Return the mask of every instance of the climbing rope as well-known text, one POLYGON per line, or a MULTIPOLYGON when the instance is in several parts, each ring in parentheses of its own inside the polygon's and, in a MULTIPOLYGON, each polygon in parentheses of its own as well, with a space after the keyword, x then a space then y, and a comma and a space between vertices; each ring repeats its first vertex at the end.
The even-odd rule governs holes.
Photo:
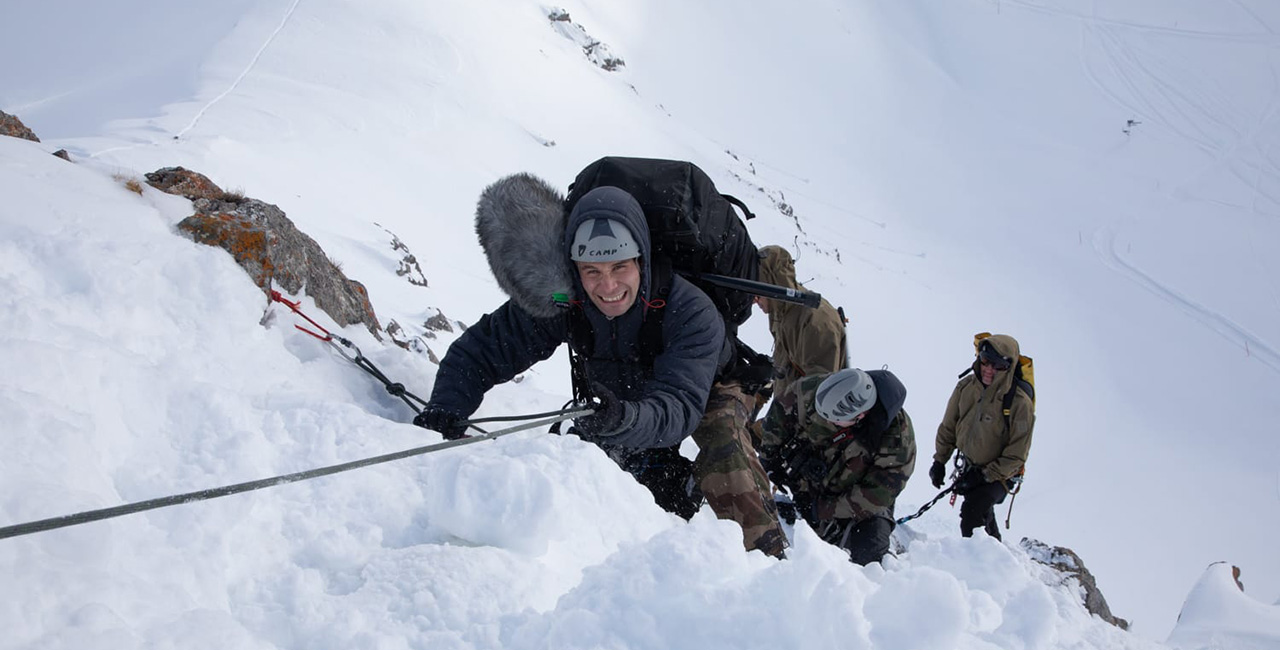
POLYGON ((922 506, 916 513, 896 520, 896 524, 900 525, 905 522, 919 517, 932 507, 940 500, 950 493, 949 505, 954 506, 957 495, 954 491, 956 482, 967 467, 969 463, 968 459, 962 454, 957 454, 954 462, 953 469, 948 478, 952 479, 951 483, 927 503, 922 506))
POLYGON ((248 482, 164 497, 118 506, 41 520, 0 528, 0 539, 14 537, 102 520, 169 506, 195 502, 334 474, 368 466, 434 452, 487 440, 592 413, 592 409, 576 409, 554 412, 550 417, 500 430, 350 462, 248 482))
POLYGON ((273 289, 269 291, 271 300, 286 305, 296 314, 318 329, 318 333, 295 323, 295 328, 328 344, 340 354, 381 382, 389 394, 401 399, 416 413, 421 411, 428 404, 425 400, 407 391, 402 383, 393 382, 360 352, 359 348, 348 339, 335 335, 301 311, 300 301, 289 301, 278 291, 273 289), (343 347, 350 349, 354 353, 348 353, 343 347))
MULTIPOLYGON (((895 524, 899 525, 919 517, 936 504, 940 500, 948 494, 953 492, 954 488, 954 481, 953 484, 947 487, 930 501, 922 506, 916 513, 897 519, 895 524)), ((954 498, 954 494, 951 496, 954 498)))
MULTIPOLYGON (((329 475, 496 438, 593 413, 595 408, 584 408, 571 402, 572 408, 534 414, 471 419, 465 423, 480 434, 355 461, 258 480, 159 498, 4 527, 0 527, 0 539, 14 537, 102 520, 169 506, 211 499, 329 475), (531 420, 535 418, 541 419, 489 433, 476 425, 480 423, 531 420)), ((317 332, 295 324, 297 329, 330 345, 340 354, 380 381, 391 395, 398 397, 417 413, 428 403, 406 390, 402 384, 391 381, 349 340, 334 334, 302 312, 299 301, 290 301, 274 289, 269 291, 270 299, 285 305, 316 328, 317 332)))

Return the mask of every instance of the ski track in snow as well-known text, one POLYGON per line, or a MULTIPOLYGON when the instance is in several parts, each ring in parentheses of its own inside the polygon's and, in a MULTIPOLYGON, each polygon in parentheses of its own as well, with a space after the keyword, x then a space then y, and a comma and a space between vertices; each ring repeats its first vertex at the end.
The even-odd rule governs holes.
POLYGON ((1143 62, 1143 58, 1128 47, 1114 29, 1086 27, 1081 56, 1082 66, 1090 82, 1113 101, 1152 124, 1160 126, 1193 143, 1212 158, 1210 162, 1172 186, 1167 192, 1170 196, 1185 200, 1209 201, 1264 217, 1276 217, 1259 209, 1258 197, 1280 204, 1280 196, 1262 185, 1263 171, 1269 171, 1271 176, 1280 177, 1280 169, 1258 143, 1280 110, 1280 79, 1276 79, 1274 69, 1272 90, 1266 106, 1258 119, 1245 127, 1224 117, 1237 113, 1218 96, 1208 93, 1197 95, 1179 89, 1174 81, 1180 73, 1174 69, 1162 74, 1143 62), (1238 204, 1191 196, 1187 189, 1219 168, 1235 178, 1244 186, 1253 188, 1251 201, 1238 204), (1084 55, 1088 35, 1092 35, 1106 55, 1109 70, 1132 99, 1127 99, 1105 82, 1099 73, 1090 66, 1084 55), (1214 137, 1214 131, 1228 138, 1214 137))
MULTIPOLYGON (((1272 179, 1280 178, 1280 164, 1270 156, 1274 145, 1260 144, 1260 140, 1280 111, 1280 76, 1272 69, 1272 91, 1266 107, 1256 121, 1244 129, 1216 116, 1232 114, 1229 105, 1206 108, 1206 104, 1220 103, 1214 95, 1203 95, 1197 98, 1176 90, 1173 82, 1163 82, 1158 74, 1125 44, 1116 29, 1108 27, 1086 27, 1082 30, 1081 63, 1087 77, 1096 88, 1111 100, 1147 121, 1161 126, 1193 143, 1212 158, 1210 162, 1173 186, 1166 192, 1170 197, 1185 201, 1198 201, 1246 212, 1261 220, 1276 219, 1279 215, 1259 204, 1280 205, 1280 188, 1272 179), (1189 188, 1219 168, 1234 177, 1251 192, 1247 201, 1235 202, 1191 195, 1189 188), (1112 88, 1088 62, 1086 56, 1090 35, 1104 51, 1109 72, 1122 84, 1133 101, 1128 101, 1112 88), (1139 77, 1158 82, 1152 88, 1162 102, 1149 101, 1138 82, 1139 77), (1222 132, 1232 134, 1227 143, 1214 138, 1200 126, 1211 122, 1222 132), (1137 76, 1125 70, 1138 70, 1137 76)), ((1266 236, 1242 236, 1252 258, 1261 266, 1264 253, 1258 248, 1266 236)), ((1273 299, 1280 301, 1280 282, 1266 282, 1266 289, 1273 299)), ((1178 71, 1170 70, 1164 77, 1176 80, 1178 71)))
POLYGON ((200 109, 192 119, 190 123, 173 136, 177 140, 194 128, 210 108, 234 91, 242 81, 254 68, 264 53, 287 24, 293 15, 301 0, 294 0, 278 25, 262 44, 246 67, 237 77, 230 86, 200 109))
MULTIPOLYGON (((206 104, 197 112, 188 125, 172 136, 172 140, 177 140, 194 128, 211 107, 234 91, 245 77, 252 71, 266 50, 290 20, 301 0, 294 0, 279 24, 266 39, 246 67, 237 77, 228 88, 206 104)), ((109 153, 128 150, 146 146, 160 146, 163 142, 151 141, 106 148, 93 152, 86 152, 86 158, 94 159, 109 153)))
MULTIPOLYGON (((1245 127, 1231 121, 1232 109, 1219 94, 1197 93, 1177 84, 1175 70, 1161 70, 1126 43, 1121 29, 1194 38, 1228 39, 1246 43, 1277 43, 1272 30, 1263 24, 1272 38, 1261 40, 1196 31, 1160 28, 1102 19, 1038 6, 1027 2, 1013 1, 1016 6, 1081 20, 1080 64, 1089 82, 1121 108, 1190 142, 1212 157, 1212 161, 1167 191, 1171 197, 1181 200, 1211 200, 1189 196, 1185 189, 1217 169, 1223 169, 1253 190, 1250 205, 1236 205, 1221 201, 1213 201, 1261 217, 1269 216, 1258 209, 1258 197, 1273 198, 1262 186, 1263 170, 1280 177, 1276 165, 1257 144, 1258 138, 1280 110, 1280 80, 1275 85, 1261 117, 1245 127), (1109 84, 1087 57, 1091 51, 1102 53, 1107 72, 1115 81, 1109 84), (1259 160, 1253 164, 1243 155, 1252 146, 1259 160), (1243 163, 1244 171, 1231 164, 1236 161, 1243 163), (1256 171, 1252 178, 1246 178, 1246 171, 1256 171), (1229 135, 1226 140, 1215 133, 1229 135)), ((1198 303, 1140 269, 1117 250, 1116 233, 1109 227, 1095 234, 1092 247, 1106 265, 1245 350, 1248 355, 1280 373, 1280 353, 1261 338, 1229 318, 1198 303)), ((1253 248, 1252 238, 1242 238, 1253 248)))
POLYGON ((1249 357, 1256 359, 1276 372, 1280 372, 1280 353, 1261 338, 1228 318, 1194 301, 1142 271, 1122 257, 1116 249, 1116 235, 1110 228, 1104 228, 1094 235, 1092 247, 1108 266, 1116 270, 1156 296, 1162 298, 1224 338, 1240 346, 1249 357))
POLYGON ((1212 157, 1213 161, 1169 190, 1170 195, 1186 198, 1184 189, 1218 168, 1223 168, 1255 192, 1250 205, 1221 204, 1241 208, 1263 217, 1276 216, 1263 213, 1257 207, 1258 195, 1280 204, 1277 197, 1262 188, 1262 171, 1267 170, 1280 177, 1280 168, 1257 143, 1258 137, 1270 123, 1280 109, 1280 81, 1273 70, 1273 89, 1267 105, 1258 121, 1243 129, 1225 117, 1232 114, 1231 107, 1218 95, 1208 93, 1196 96, 1184 90, 1176 81, 1187 73, 1173 68, 1159 73, 1125 42, 1120 31, 1167 34, 1198 39, 1224 39, 1242 43, 1280 44, 1275 31, 1240 0, 1232 1, 1266 30, 1271 40, 1247 38, 1226 39, 1226 35, 1190 30, 1174 30, 1082 15, 1037 6, 1028 2, 1012 2, 1018 6, 1081 20, 1082 25, 1081 64, 1087 78, 1099 91, 1123 108, 1192 142, 1212 157), (1107 67, 1130 97, 1125 97, 1106 82, 1087 60, 1090 36, 1106 57, 1107 67), (1225 143, 1206 129, 1205 125, 1231 133, 1230 141, 1225 143), (1257 162, 1244 159, 1241 152, 1251 146, 1257 162), (1237 169, 1232 163, 1239 160, 1245 169, 1237 169), (1256 172, 1252 178, 1247 177, 1250 171, 1256 172))
POLYGON ((1086 24, 1110 26, 1152 33, 1230 42, 1280 45, 1280 37, 1268 26, 1260 20, 1251 10, 1244 8, 1247 13, 1262 25, 1267 33, 1234 33, 1193 30, 1144 24, 1121 20, 1102 18, 1095 15, 1086 15, 1069 10, 1043 6, 1027 0, 1003 0, 1001 4, 1035 12, 1078 20, 1086 24))
POLYGON ((1244 2, 1244 0, 1232 0, 1233 4, 1234 4, 1247 14, 1264 29, 1270 34, 1275 35, 1276 33, 1274 29, 1244 2))

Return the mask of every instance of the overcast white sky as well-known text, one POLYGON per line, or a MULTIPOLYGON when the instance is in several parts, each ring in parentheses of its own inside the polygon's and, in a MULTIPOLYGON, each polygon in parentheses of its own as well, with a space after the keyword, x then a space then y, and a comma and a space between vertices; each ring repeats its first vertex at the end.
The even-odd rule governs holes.
MULTIPOLYGON (((848 311, 854 364, 890 368, 906 383, 923 466, 900 500, 905 512, 934 496, 923 467, 938 419, 978 330, 1013 334, 1036 360, 1039 416, 1026 482, 1004 545, 958 538, 956 510, 940 505, 911 527, 923 537, 885 571, 856 569, 801 529, 789 563, 736 553, 737 533, 705 511, 689 526, 664 514, 591 446, 533 433, 303 484, 0 542, 0 567, 8 573, 0 615, 13 647, 398 647, 688 647, 723 644, 906 647, 1142 647, 1167 640, 1184 600, 1215 560, 1241 566, 1247 601, 1209 590, 1264 641, 1280 637, 1273 604, 1280 600, 1280 404, 1280 260, 1280 180, 1276 162, 1280 7, 1258 0, 1214 4, 1128 0, 1082 9, 1070 2, 824 3, 783 11, 769 3, 563 3, 575 22, 627 63, 612 74, 594 67, 538 3, 382 2, 376 9, 330 0, 194 2, 159 13, 139 0, 76 9, 19 0, 0 25, 0 53, 23 63, 0 70, 0 109, 20 116, 45 142, 0 141, 0 294, 0 408, 12 444, 0 463, 0 526, 332 464, 427 443, 436 437, 406 424, 413 415, 350 365, 287 325, 259 328, 264 301, 226 255, 176 239, 171 226, 191 211, 183 199, 126 193, 117 179, 180 164, 281 208, 369 291, 380 317, 414 330, 438 310, 468 324, 503 301, 471 230, 475 200, 485 185, 510 172, 529 171, 563 188, 592 159, 613 154, 692 159, 756 210, 752 238, 793 248, 802 280, 848 311), (1016 546, 1023 535, 1078 551, 1119 615, 1135 622, 1132 635, 1084 619, 1016 546), (394 274, 393 234, 417 255, 431 286, 415 287, 394 274), (66 147, 77 166, 45 155, 66 147)), ((568 394, 566 362, 559 356, 489 395, 482 416, 558 408, 568 394)), ((346 333, 388 373, 426 397, 435 366, 353 331, 346 333)), ((767 348, 765 319, 755 317, 745 336, 767 348)), ((442 355, 449 337, 428 342, 442 355)))

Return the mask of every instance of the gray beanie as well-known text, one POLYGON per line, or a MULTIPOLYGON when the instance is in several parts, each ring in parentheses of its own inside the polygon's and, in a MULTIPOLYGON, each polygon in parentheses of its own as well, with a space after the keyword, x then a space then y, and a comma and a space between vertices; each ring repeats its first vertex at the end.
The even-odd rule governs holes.
POLYGON ((630 231, 621 221, 605 218, 592 218, 583 222, 576 231, 570 255, 571 260, 581 262, 612 262, 635 258, 640 256, 641 251, 630 231))

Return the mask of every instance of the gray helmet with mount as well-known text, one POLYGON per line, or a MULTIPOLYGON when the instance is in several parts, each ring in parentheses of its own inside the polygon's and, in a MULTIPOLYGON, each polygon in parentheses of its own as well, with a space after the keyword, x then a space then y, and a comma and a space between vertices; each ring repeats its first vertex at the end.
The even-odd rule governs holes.
POLYGON ((832 373, 817 388, 814 407, 819 416, 831 422, 847 422, 870 409, 876 402, 877 394, 874 382, 865 371, 855 368, 849 368, 832 373))

